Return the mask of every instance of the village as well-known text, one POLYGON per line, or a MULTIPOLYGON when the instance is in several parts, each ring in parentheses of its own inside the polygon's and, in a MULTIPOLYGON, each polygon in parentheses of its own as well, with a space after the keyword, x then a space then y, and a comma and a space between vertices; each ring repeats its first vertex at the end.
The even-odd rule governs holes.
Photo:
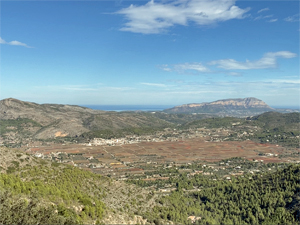
MULTIPOLYGON (((153 135, 145 135, 141 136, 135 135, 128 135, 123 138, 113 138, 109 139, 97 138, 92 139, 87 145, 90 146, 99 146, 104 145, 113 146, 118 145, 131 144, 143 142, 152 142, 175 141, 181 141, 187 139, 199 138, 204 138, 208 141, 219 142, 225 141, 229 139, 228 135, 232 135, 233 131, 230 129, 221 128, 211 129, 202 128, 182 130, 167 128, 163 131, 157 132, 153 135)), ((255 128, 249 132, 244 131, 237 134, 235 138, 232 138, 232 140, 241 140, 245 139, 245 137, 253 135, 253 132, 257 131, 257 127, 253 127, 255 128)), ((232 126, 235 126, 239 124, 233 123, 232 126)))

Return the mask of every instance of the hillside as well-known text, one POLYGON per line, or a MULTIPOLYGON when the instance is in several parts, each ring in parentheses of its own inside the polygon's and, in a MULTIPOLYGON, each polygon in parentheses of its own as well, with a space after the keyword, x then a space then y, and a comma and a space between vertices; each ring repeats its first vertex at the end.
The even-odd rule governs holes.
POLYGON ((280 129, 280 128, 284 129, 288 129, 291 131, 299 131, 300 115, 300 113, 296 113, 298 112, 284 114, 276 112, 268 112, 266 113, 248 118, 247 120, 256 121, 262 123, 264 128, 268 129, 272 129, 276 128, 280 129))
MULTIPOLYGON (((212 107, 219 110, 217 114, 211 113, 177 113, 155 112, 113 112, 94 110, 79 106, 52 104, 38 104, 9 98, 0 101, 0 145, 12 147, 17 147, 24 146, 35 141, 48 142, 63 142, 67 141, 75 143, 82 142, 86 142, 94 138, 102 138, 106 139, 136 136, 153 135, 153 138, 158 138, 170 136, 170 132, 166 132, 166 128, 185 130, 205 127, 209 129, 219 127, 224 127, 229 128, 234 131, 238 129, 241 132, 248 131, 252 134, 255 129, 254 135, 247 137, 253 140, 259 140, 264 142, 273 140, 275 135, 276 141, 271 143, 280 143, 297 146, 297 136, 299 132, 299 113, 288 113, 284 114, 273 111, 259 115, 252 116, 254 113, 245 122, 245 118, 230 118, 226 116, 228 114, 226 110, 230 109, 233 114, 248 115, 251 111, 257 113, 261 110, 265 110, 269 109, 267 105, 261 101, 256 99, 222 100, 211 103, 199 104, 195 106, 182 107, 186 109, 193 108, 200 108, 206 104, 206 108, 212 107), (250 131, 246 126, 258 127, 250 131), (239 122, 240 126, 232 126, 231 124, 239 122), (280 132, 284 132, 284 136, 279 136, 280 132), (218 106, 222 105, 222 109, 218 106)), ((234 139, 240 140, 238 133, 234 139)), ((232 140, 233 136, 228 139, 232 140)))
MULTIPOLYGON (((273 172, 261 173, 256 175, 232 177, 230 181, 217 181, 215 175, 215 180, 209 179, 200 174, 188 178, 184 173, 176 178, 177 191, 173 191, 170 195, 162 197, 160 200, 161 206, 156 206, 153 210, 148 212, 148 218, 157 218, 162 219, 166 218, 173 221, 177 224, 275 224, 299 224, 299 205, 300 201, 299 194, 300 187, 299 183, 300 169, 299 165, 290 165, 283 169, 273 172), (194 187, 200 187, 199 191, 184 191, 194 187)), ((236 159, 242 162, 244 159, 236 159)))
POLYGON ((236 99, 232 99, 218 100, 213 102, 205 103, 199 103, 187 104, 178 106, 168 109, 164 110, 164 112, 169 113, 184 113, 188 114, 195 113, 205 113, 214 114, 220 116, 228 116, 243 117, 255 115, 260 114, 264 112, 271 111, 275 110, 269 106, 260 99, 250 97, 252 98, 236 99))
POLYGON ((169 145, 159 142, 147 143, 147 149, 140 142, 135 145, 117 146, 114 150, 108 146, 91 146, 74 144, 75 141, 92 139, 93 137, 112 138, 129 134, 140 135, 154 133, 151 139, 175 138, 182 137, 186 138, 204 136, 203 143, 210 143, 213 151, 224 151, 227 158, 232 148, 243 151, 247 148, 241 141, 236 145, 227 146, 228 141, 254 140, 261 143, 269 143, 286 146, 295 150, 282 152, 278 157, 298 158, 299 154, 299 137, 300 113, 286 113, 269 112, 245 118, 219 117, 203 114, 169 114, 162 112, 151 113, 143 112, 103 112, 75 106, 28 103, 13 99, 1 100, 1 137, 19 141, 24 145, 27 138, 32 140, 42 134, 51 141, 60 139, 66 142, 52 146, 48 143, 44 146, 50 154, 45 153, 50 160, 43 160, 34 152, 40 148, 33 143, 29 149, 33 149, 32 155, 10 148, 0 147, 0 224, 193 224, 299 224, 299 165, 288 163, 266 163, 267 159, 264 154, 272 151, 266 145, 260 146, 255 142, 254 153, 266 161, 234 157, 219 162, 189 161, 179 164, 168 162, 160 164, 165 157, 169 159, 179 154, 181 160, 186 152, 194 160, 197 156, 191 152, 203 148, 191 148, 191 144, 186 145, 183 141, 171 141, 169 145), (143 174, 131 173, 139 162, 143 165, 143 174), (163 157, 157 157, 152 151, 162 153, 166 150, 167 154, 163 157), (108 177, 98 174, 104 170, 109 170, 108 177), (114 181, 116 171, 120 172, 121 179, 114 181), (73 144, 68 145, 67 138, 73 138, 73 144), (55 153, 68 150, 68 146, 71 151, 65 154, 55 153), (215 142, 223 144, 221 150, 215 142), (76 126, 85 130, 76 131, 76 126), (129 155, 136 159, 131 161, 129 155))
POLYGON ((182 129, 195 129, 204 127, 210 129, 221 128, 232 131, 230 135, 226 136, 224 140, 245 140, 249 139, 257 142, 264 143, 268 143, 279 144, 283 146, 290 147, 294 147, 299 148, 300 146, 299 142, 300 128, 300 112, 289 113, 267 112, 256 116, 244 118, 227 117, 219 118, 209 118, 188 122, 179 127, 182 129))
MULTIPOLYGON (((87 119, 91 115, 102 113, 87 108, 76 106, 67 105, 49 104, 39 104, 28 102, 21 101, 16 99, 9 98, 4 100, 0 101, 0 121, 8 121, 17 120, 17 124, 31 136, 37 138, 53 138, 57 136, 65 136, 69 135, 71 136, 78 135, 89 130, 83 126, 83 120, 87 119)), ((16 129, 15 125, 11 127, 5 127, 13 133, 16 129)), ((0 132, 3 132, 3 126, 0 132)))
MULTIPOLYGON (((262 224, 299 224, 299 174, 300 170, 299 165, 292 164, 278 165, 278 171, 274 170, 274 165, 264 165, 264 163, 248 162, 241 158, 234 158, 218 162, 222 165, 230 163, 244 167, 245 172, 244 176, 237 176, 231 175, 228 181, 221 176, 213 175, 209 176, 199 173, 189 177, 186 172, 192 168, 206 170, 206 166, 199 164, 195 164, 188 166, 182 166, 180 171, 175 167, 164 169, 168 174, 172 174, 172 179, 156 181, 159 186, 175 184, 176 188, 168 194, 157 194, 142 180, 130 181, 136 185, 114 180, 77 168, 68 165, 42 160, 13 149, 0 148, 0 224, 193 224, 262 224), (272 171, 254 174, 247 172, 247 168, 250 164, 255 167, 262 166, 271 169, 272 171)), ((157 173, 163 173, 162 169, 157 173)))
POLYGON ((100 222, 106 224, 130 224, 145 223, 146 220, 139 216, 156 205, 155 200, 158 195, 152 195, 150 191, 133 185, 117 181, 68 165, 42 160, 19 151, 12 149, 0 147, 0 224, 100 224, 100 222))
POLYGON ((48 104, 38 104, 30 102, 26 102, 15 99, 9 98, 0 101, 0 117, 1 125, 0 129, 2 138, 9 142, 15 143, 26 142, 26 139, 30 138, 39 139, 52 139, 62 137, 75 137, 87 132, 95 130, 117 130, 125 128, 146 127, 162 128, 170 125, 170 122, 160 119, 149 113, 135 112, 110 112, 95 110, 83 107, 70 105, 48 104))

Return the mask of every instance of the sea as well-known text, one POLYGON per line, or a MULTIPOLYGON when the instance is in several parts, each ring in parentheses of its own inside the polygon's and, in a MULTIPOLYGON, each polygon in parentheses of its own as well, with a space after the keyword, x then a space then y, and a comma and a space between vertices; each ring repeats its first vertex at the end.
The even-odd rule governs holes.
MULTIPOLYGON (((162 111, 165 109, 172 108, 176 106, 174 105, 79 105, 81 106, 89 108, 96 110, 110 111, 114 111, 118 112, 125 111, 162 111)), ((300 110, 299 106, 270 106, 276 109, 287 109, 300 110)))
POLYGON ((300 105, 298 106, 271 106, 272 108, 277 109, 287 109, 300 110, 300 105))
POLYGON ((162 111, 162 110, 174 107, 176 105, 81 105, 81 106, 89 108, 96 110, 111 111, 121 112, 122 111, 162 111))

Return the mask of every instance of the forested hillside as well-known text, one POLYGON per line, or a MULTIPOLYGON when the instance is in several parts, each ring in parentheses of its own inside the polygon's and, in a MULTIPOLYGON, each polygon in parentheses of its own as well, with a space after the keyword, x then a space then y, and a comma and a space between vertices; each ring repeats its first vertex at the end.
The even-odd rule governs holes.
POLYGON ((300 164, 291 164, 276 172, 269 172, 254 174, 247 174, 237 177, 231 176, 230 180, 215 178, 200 173, 188 178, 185 172, 163 182, 176 182, 176 189, 168 195, 158 195, 148 189, 144 182, 133 182, 142 187, 110 179, 72 166, 41 160, 12 149, 1 148, 0 199, 0 223, 7 224, 79 224, 106 223, 113 224, 128 223, 159 224, 216 224, 299 224, 300 186, 300 164))
POLYGON ((229 181, 211 181, 207 180, 201 175, 195 177, 191 183, 183 176, 178 181, 177 190, 170 195, 162 198, 158 201, 163 205, 154 208, 153 211, 147 213, 146 216, 150 221, 163 224, 165 220, 171 220, 179 224, 191 224, 193 221, 186 219, 190 216, 194 219, 195 224, 300 224, 300 165, 291 165, 280 171, 273 173, 267 173, 251 177, 250 176, 238 177, 229 181), (183 192, 182 189, 185 184, 203 187, 201 191, 187 192, 183 192))
POLYGON ((204 127, 209 129, 218 128, 223 128, 233 131, 230 135, 227 140, 237 139, 242 140, 248 139, 262 143, 272 143, 290 147, 295 147, 299 148, 300 122, 300 113, 295 112, 293 113, 286 113, 286 114, 275 112, 267 112, 260 115, 252 117, 242 118, 227 117, 221 118, 211 118, 196 120, 186 123, 181 126, 181 129, 195 129, 204 127), (247 136, 242 137, 238 135, 245 132, 251 134, 247 136))
MULTIPOLYGON (((5 162, 10 164, 6 169, 2 166, 2 173, 0 173, 0 215, 0 223, 9 224, 77 224, 101 220, 105 209, 105 205, 101 200, 105 194, 102 184, 107 182, 107 178, 70 166, 54 163, 32 158, 21 153, 16 153, 17 158, 9 162, 5 162)), ((12 156, 12 150, 6 149, 1 149, 1 155, 12 156)))
POLYGON ((136 223, 144 220, 133 215, 139 211, 143 211, 152 207, 149 203, 149 199, 155 199, 155 196, 148 196, 149 191, 123 183, 119 184, 107 177, 102 176, 68 165, 42 160, 8 148, 0 148, 0 224, 90 224, 130 222, 136 223), (116 211, 122 208, 122 211, 116 211))

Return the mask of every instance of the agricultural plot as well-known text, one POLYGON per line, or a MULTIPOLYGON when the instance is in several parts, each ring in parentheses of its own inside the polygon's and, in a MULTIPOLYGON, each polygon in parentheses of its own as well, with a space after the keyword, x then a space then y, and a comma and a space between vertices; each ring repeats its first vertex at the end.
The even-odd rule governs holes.
POLYGON ((115 146, 89 146, 72 144, 72 145, 57 145, 35 148, 31 148, 29 152, 39 157, 49 158, 56 161, 75 165, 84 168, 88 168, 97 173, 115 176, 127 174, 142 174, 146 164, 149 168, 153 168, 170 163, 180 165, 195 162, 217 162, 228 158, 239 157, 249 160, 256 160, 262 162, 272 162, 276 163, 283 162, 297 162, 300 151, 296 148, 288 148, 272 144, 260 144, 249 140, 243 141, 210 142, 202 138, 195 138, 178 141, 150 142, 145 142, 115 146))

